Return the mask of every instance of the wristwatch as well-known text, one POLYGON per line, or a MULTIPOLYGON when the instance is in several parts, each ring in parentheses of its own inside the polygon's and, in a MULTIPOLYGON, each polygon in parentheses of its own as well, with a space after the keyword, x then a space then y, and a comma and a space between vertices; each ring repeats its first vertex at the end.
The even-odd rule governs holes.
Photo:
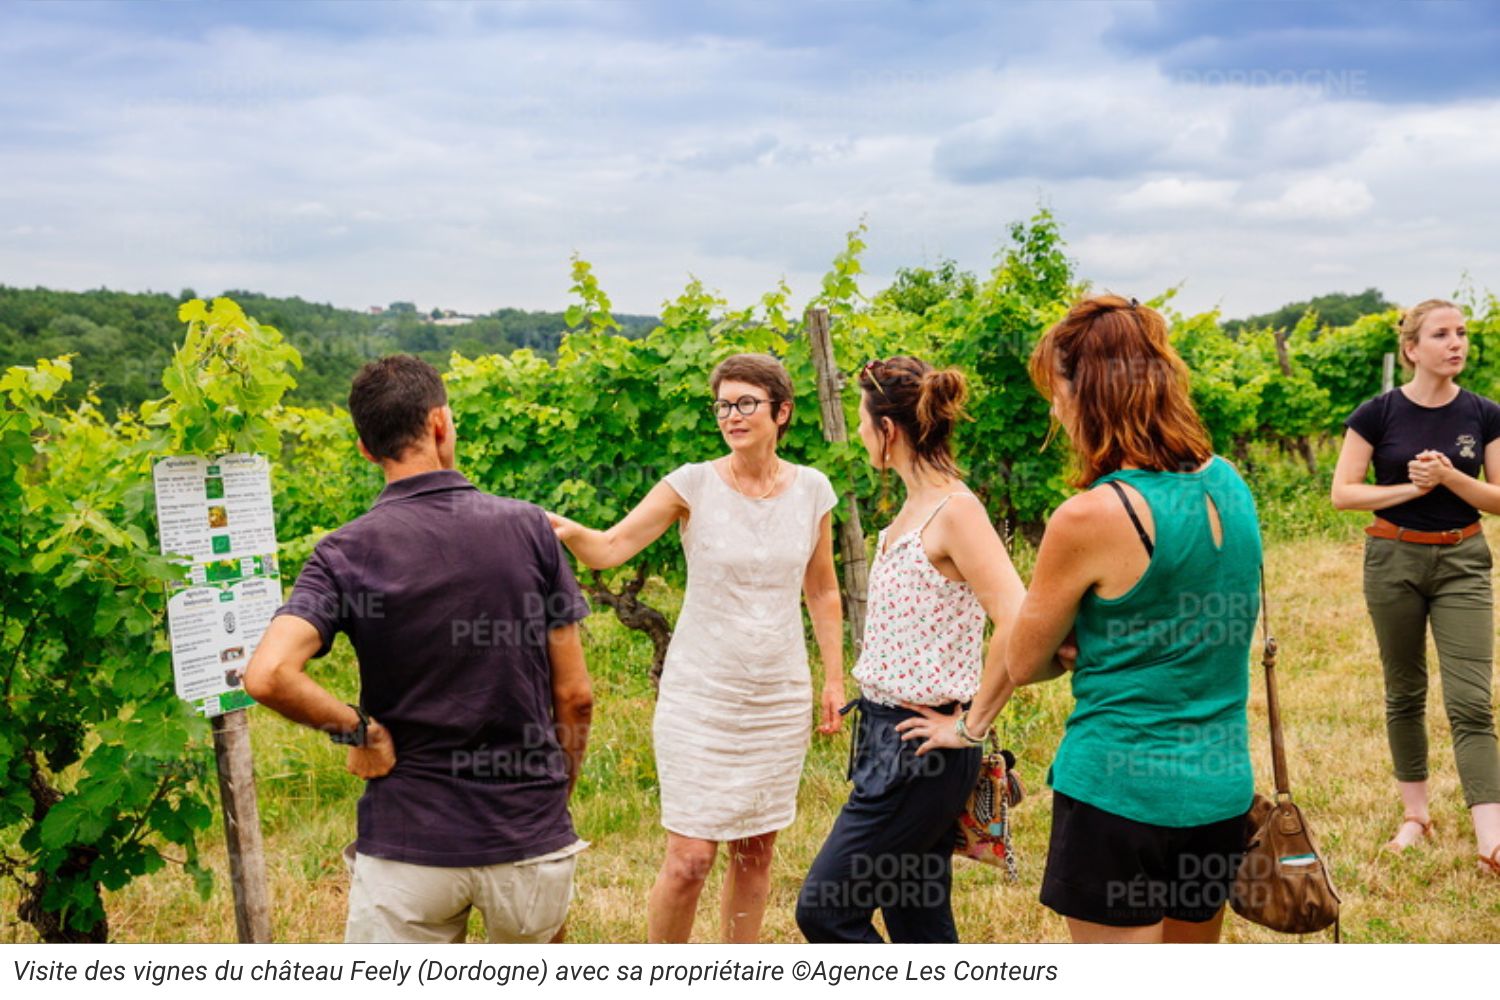
POLYGON ((358 705, 350 704, 347 706, 351 708, 358 714, 358 724, 354 730, 347 732, 342 732, 335 730, 329 731, 328 735, 331 741, 336 744, 354 747, 361 747, 365 746, 369 717, 358 705))

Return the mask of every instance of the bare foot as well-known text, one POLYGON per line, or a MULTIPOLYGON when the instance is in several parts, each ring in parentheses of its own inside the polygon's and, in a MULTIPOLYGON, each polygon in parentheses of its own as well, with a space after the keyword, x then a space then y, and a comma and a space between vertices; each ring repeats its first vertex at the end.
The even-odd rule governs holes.
POLYGON ((1399 851, 1407 849, 1411 847, 1421 840, 1431 836, 1433 824, 1429 817, 1406 816, 1398 828, 1396 835, 1385 845, 1389 849, 1399 851))

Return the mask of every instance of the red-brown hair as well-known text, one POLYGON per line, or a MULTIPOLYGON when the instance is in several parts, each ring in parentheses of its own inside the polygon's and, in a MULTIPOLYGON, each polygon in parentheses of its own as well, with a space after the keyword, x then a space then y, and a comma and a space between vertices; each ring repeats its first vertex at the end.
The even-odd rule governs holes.
POLYGON ((1029 370, 1035 386, 1050 402, 1061 380, 1068 382, 1075 416, 1068 431, 1076 464, 1072 485, 1082 488, 1127 464, 1147 470, 1176 472, 1195 471, 1212 456, 1212 443, 1190 399, 1188 368, 1170 344, 1165 320, 1154 310, 1118 296, 1104 295, 1078 301, 1063 319, 1046 332, 1030 357, 1029 370))

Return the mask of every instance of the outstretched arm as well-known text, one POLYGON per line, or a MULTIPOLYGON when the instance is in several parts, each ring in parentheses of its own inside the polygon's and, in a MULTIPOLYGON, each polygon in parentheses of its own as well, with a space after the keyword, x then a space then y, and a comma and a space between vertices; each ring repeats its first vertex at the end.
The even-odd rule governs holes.
POLYGON ((559 540, 586 566, 593 569, 609 569, 625 563, 658 538, 675 522, 689 514, 689 508, 678 492, 664 481, 658 483, 636 507, 619 523, 606 530, 591 529, 560 515, 548 511, 547 516, 559 540))

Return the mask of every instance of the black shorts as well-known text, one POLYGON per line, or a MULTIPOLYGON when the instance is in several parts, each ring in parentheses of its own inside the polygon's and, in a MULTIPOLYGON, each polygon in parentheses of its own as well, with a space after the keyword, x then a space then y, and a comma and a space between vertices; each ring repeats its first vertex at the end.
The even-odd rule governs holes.
POLYGON ((1226 901, 1246 844, 1246 818, 1242 815, 1203 826, 1176 828, 1134 821, 1084 803, 1054 790, 1052 830, 1040 896, 1041 902, 1063 916, 1110 926, 1150 926, 1165 918, 1196 923, 1212 920, 1226 901))

